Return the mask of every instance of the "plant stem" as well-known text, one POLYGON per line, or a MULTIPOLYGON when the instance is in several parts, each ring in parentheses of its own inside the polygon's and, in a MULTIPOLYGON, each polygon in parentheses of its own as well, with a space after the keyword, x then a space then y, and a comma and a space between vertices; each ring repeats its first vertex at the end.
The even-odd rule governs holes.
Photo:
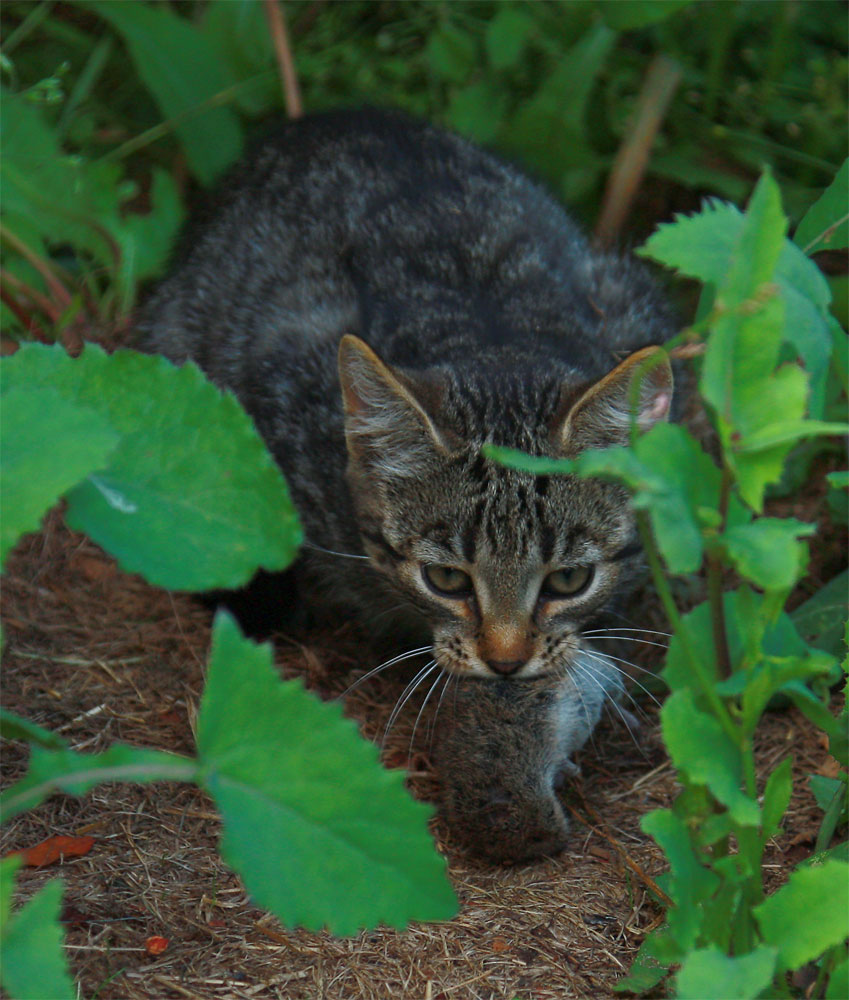
POLYGON ((683 645, 686 656, 715 716, 736 747, 740 743, 740 732, 715 689, 714 680, 707 672, 702 661, 696 653, 689 631, 678 610, 671 592, 661 560, 655 546, 646 513, 639 510, 636 515, 638 528, 655 585, 667 616, 675 634, 683 645))
MULTIPOLYGON (((732 674, 732 668, 725 618, 722 585, 722 564, 720 556, 715 550, 708 553, 708 592, 715 654, 719 677, 724 680, 732 674)), ((727 466, 723 464, 719 503, 719 511, 721 518, 720 532, 725 530, 730 495, 731 476, 727 466)))

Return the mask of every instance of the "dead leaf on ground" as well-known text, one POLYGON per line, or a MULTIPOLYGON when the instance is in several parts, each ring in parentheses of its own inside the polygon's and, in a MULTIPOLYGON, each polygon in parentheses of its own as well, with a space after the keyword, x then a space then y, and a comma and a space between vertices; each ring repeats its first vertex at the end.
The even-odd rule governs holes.
POLYGON ((23 865, 30 867, 43 867, 62 860, 67 857, 82 856, 88 854, 95 842, 96 838, 89 836, 72 836, 56 835, 32 847, 10 852, 7 856, 21 856, 23 865))

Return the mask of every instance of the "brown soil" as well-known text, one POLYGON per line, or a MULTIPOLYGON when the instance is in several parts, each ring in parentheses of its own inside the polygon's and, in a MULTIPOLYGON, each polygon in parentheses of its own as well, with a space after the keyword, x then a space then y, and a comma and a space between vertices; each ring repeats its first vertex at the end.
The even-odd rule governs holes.
MULTIPOLYGON (((20 897, 27 897, 63 869, 68 956, 85 997, 112 998, 257 998, 342 1000, 535 998, 608 997, 645 935, 663 919, 647 885, 665 869, 660 852, 638 825, 646 811, 671 803, 677 788, 660 741, 655 708, 647 698, 639 703, 644 725, 638 746, 623 725, 605 721, 582 756, 583 781, 569 792, 567 804, 575 816, 571 845, 561 856, 522 866, 497 869, 465 858, 452 847, 451 834, 434 819, 436 845, 446 854, 462 908, 459 917, 445 924, 415 924, 402 932, 383 928, 346 939, 285 928, 252 905, 237 877, 224 867, 215 850, 220 823, 209 800, 191 785, 102 785, 81 799, 59 795, 3 827, 2 852, 31 846, 54 834, 93 834, 97 841, 89 854, 46 869, 25 869, 20 876, 20 897), (152 935, 167 938, 168 946, 160 956, 149 955, 144 944, 152 935)), ((190 753, 211 624, 209 612, 191 597, 160 591, 123 572, 90 541, 67 530, 55 511, 40 532, 25 539, 10 559, 3 592, 4 706, 64 735, 76 749, 97 752, 116 740, 190 753)), ((792 711, 767 717, 760 733, 760 757, 765 771, 789 753, 795 760, 795 791, 782 836, 773 843, 768 858, 770 878, 778 882, 810 849, 820 818, 805 776, 829 768, 828 752, 804 718, 792 711)), ((342 633, 275 642, 281 672, 305 674, 322 694, 338 693, 370 664, 355 636, 342 633)), ((367 738, 379 737, 404 680, 383 675, 357 689, 347 704, 367 738)), ((414 795, 433 801, 440 791, 425 740, 412 756, 409 783, 414 795)), ((387 763, 405 766, 416 705, 387 740, 387 763)), ((3 762, 6 783, 23 774, 27 751, 21 743, 6 743, 3 762)), ((646 645, 640 663, 657 666, 661 650, 646 645)))

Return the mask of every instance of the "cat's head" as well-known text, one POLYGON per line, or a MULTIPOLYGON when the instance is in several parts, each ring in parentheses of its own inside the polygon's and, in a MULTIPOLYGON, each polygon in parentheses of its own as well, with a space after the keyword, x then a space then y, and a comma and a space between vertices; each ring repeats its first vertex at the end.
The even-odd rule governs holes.
POLYGON ((639 554, 634 517, 625 490, 614 484, 568 476, 539 477, 502 466, 483 457, 480 450, 486 440, 553 457, 573 456, 586 449, 627 442, 630 427, 631 387, 636 371, 642 371, 637 404, 638 423, 645 428, 669 415, 673 378, 666 358, 651 368, 643 364, 657 348, 647 348, 629 357, 596 383, 575 385, 572 378, 500 369, 496 377, 466 381, 454 367, 413 374, 387 365, 360 339, 347 335, 340 344, 339 361, 349 459, 348 474, 364 545, 373 563, 431 626, 435 657, 443 668, 465 675, 530 677, 568 668, 581 646, 581 631, 617 601, 635 576, 639 554))

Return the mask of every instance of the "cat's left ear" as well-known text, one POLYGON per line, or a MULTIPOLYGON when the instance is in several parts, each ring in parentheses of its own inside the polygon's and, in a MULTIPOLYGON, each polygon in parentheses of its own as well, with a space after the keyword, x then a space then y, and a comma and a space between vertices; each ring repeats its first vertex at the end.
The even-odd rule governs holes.
POLYGON ((639 395, 636 406, 636 419, 640 430, 646 430, 657 422, 668 419, 673 393, 673 376, 668 358, 660 347, 647 347, 631 355, 581 395, 554 429, 557 451, 564 456, 571 457, 588 448, 599 448, 628 443, 630 430, 632 401, 631 388, 635 378, 640 378, 639 395))

